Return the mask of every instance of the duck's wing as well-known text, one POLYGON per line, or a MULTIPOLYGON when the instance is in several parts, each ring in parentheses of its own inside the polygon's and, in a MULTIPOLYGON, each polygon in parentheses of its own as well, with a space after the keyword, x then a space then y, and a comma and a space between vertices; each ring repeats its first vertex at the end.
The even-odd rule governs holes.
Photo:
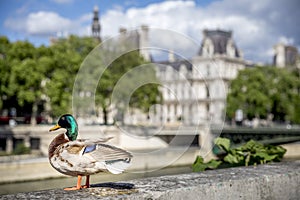
POLYGON ((88 139, 78 139, 74 141, 70 141, 63 144, 62 145, 60 149, 60 153, 65 153, 61 155, 66 155, 70 154, 70 156, 81 156, 93 149, 93 146, 96 144, 101 144, 106 142, 112 138, 113 137, 108 137, 110 138, 106 138, 88 139))
POLYGON ((78 140, 69 142, 65 144, 62 149, 64 150, 61 155, 64 157, 63 159, 69 160, 77 163, 78 165, 83 166, 91 167, 93 164, 95 168, 96 166, 101 164, 103 166, 109 171, 114 174, 122 173, 125 169, 129 167, 132 156, 130 153, 120 148, 106 144, 102 144, 109 139, 94 139, 92 140, 78 140))
POLYGON ((130 166, 131 159, 132 157, 131 153, 128 152, 120 148, 111 145, 105 144, 96 144, 92 145, 86 146, 83 152, 83 155, 89 155, 99 162, 104 162, 106 167, 111 173, 116 174, 122 173, 124 170, 130 166))

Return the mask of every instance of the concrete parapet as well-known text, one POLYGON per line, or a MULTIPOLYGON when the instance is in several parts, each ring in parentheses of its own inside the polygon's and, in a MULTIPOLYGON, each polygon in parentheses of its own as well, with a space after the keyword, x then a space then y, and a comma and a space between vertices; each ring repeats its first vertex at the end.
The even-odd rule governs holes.
POLYGON ((273 164, 245 167, 232 168, 208 171, 199 173, 193 173, 169 176, 163 176, 129 181, 125 183, 118 183, 96 184, 90 188, 72 192, 59 189, 42 191, 0 196, 1 199, 63 199, 99 199, 101 196, 101 199, 203 199, 207 200, 216 199, 257 199, 261 200, 268 199, 299 199, 300 195, 300 160, 297 161, 277 163, 273 164))

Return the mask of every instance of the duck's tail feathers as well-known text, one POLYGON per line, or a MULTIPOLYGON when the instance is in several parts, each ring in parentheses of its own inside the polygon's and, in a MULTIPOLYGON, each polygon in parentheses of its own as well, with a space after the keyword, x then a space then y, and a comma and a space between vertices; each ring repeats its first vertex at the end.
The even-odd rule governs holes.
POLYGON ((111 145, 105 144, 97 144, 95 148, 90 147, 90 149, 87 149, 88 154, 92 156, 95 160, 97 162, 103 162, 105 165, 106 169, 110 172, 114 174, 119 174, 121 173, 131 165, 130 162, 131 162, 132 154, 129 152, 120 148, 111 145))
POLYGON ((107 161, 105 161, 105 165, 108 171, 114 174, 119 174, 121 173, 131 165, 130 160, 131 162, 131 158, 125 158, 127 159, 122 159, 107 161))

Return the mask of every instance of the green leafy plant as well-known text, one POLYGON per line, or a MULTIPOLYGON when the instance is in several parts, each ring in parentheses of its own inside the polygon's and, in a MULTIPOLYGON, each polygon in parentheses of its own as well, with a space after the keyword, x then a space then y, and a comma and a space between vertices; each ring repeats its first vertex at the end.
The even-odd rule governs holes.
POLYGON ((249 141, 243 145, 239 147, 235 148, 230 148, 230 140, 226 138, 217 137, 215 141, 216 146, 225 152, 225 156, 219 161, 213 159, 206 163, 203 162, 203 158, 198 156, 192 166, 194 172, 203 171, 209 169, 213 169, 217 168, 221 166, 247 166, 251 165, 264 164, 272 161, 277 162, 281 161, 286 151, 287 150, 280 146, 268 145, 264 145, 256 141, 252 140, 249 141))
POLYGON ((200 156, 197 156, 195 161, 192 166, 192 168, 194 172, 201 171, 205 171, 207 169, 215 169, 223 162, 221 161, 213 160, 213 159, 206 163, 204 163, 204 159, 200 156))
POLYGON ((215 144, 219 147, 226 152, 226 156, 222 159, 226 162, 230 164, 237 165, 246 165, 244 166, 262 164, 273 161, 280 161, 287 150, 283 148, 283 147, 271 145, 264 145, 256 141, 252 140, 249 141, 243 145, 237 148, 230 148, 230 140, 226 138, 216 138, 215 140, 215 144))

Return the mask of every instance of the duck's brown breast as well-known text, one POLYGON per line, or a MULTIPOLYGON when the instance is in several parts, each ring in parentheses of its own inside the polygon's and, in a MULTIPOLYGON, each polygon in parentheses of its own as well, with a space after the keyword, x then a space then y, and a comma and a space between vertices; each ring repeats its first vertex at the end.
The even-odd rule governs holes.
POLYGON ((50 144, 48 149, 48 153, 49 159, 54 155, 55 151, 59 145, 69 142, 69 140, 65 138, 65 136, 63 132, 62 134, 60 134, 54 138, 50 144))

